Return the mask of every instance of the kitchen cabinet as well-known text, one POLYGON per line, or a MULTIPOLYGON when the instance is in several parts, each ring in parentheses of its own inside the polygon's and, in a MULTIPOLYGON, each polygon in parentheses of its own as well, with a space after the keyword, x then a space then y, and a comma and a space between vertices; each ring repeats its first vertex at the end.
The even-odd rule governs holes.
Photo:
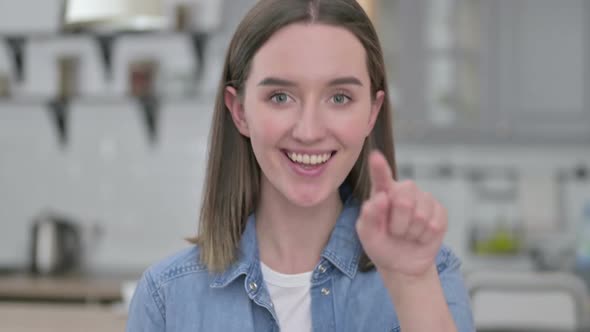
POLYGON ((590 75, 590 27, 587 23, 590 16, 590 3, 583 0, 569 0, 556 2, 549 0, 496 1, 492 8, 494 15, 490 32, 490 50, 492 57, 493 74, 490 78, 492 84, 490 106, 498 112, 497 121, 506 126, 519 138, 533 140, 543 140, 574 141, 590 143, 590 99, 587 94, 590 75))
POLYGON ((381 0, 377 24, 388 65, 395 112, 394 121, 396 138, 403 142, 416 143, 551 144, 571 144, 582 145, 590 143, 590 96, 586 93, 590 79, 590 25, 586 23, 590 17, 590 2, 579 0, 552 1, 548 0, 506 0, 492 1, 470 0, 407 0, 385 1, 381 0))
POLYGON ((489 114, 481 110, 487 97, 484 93, 487 89, 484 78, 488 70, 485 39, 489 2, 466 0, 442 0, 438 1, 424 0, 414 1, 408 0, 380 1, 380 16, 377 20, 377 26, 383 46, 387 64, 394 114, 394 126, 396 139, 409 143, 425 143, 460 142, 468 138, 479 138, 489 122, 489 114))
POLYGON ((587 291, 584 282, 576 276, 568 272, 516 271, 502 271, 487 269, 467 274, 465 280, 471 299, 471 306, 477 331, 512 331, 517 329, 521 331, 587 331, 590 316, 588 310, 590 304, 587 291))

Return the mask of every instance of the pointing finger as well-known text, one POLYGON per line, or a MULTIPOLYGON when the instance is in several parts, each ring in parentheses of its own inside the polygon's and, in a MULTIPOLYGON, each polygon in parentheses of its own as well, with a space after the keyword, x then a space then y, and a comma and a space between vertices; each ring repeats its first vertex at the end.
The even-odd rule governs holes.
POLYGON ((381 152, 374 150, 369 156, 369 168, 371 183, 371 196, 373 196, 378 192, 387 192, 391 190, 393 179, 391 169, 387 161, 381 152))

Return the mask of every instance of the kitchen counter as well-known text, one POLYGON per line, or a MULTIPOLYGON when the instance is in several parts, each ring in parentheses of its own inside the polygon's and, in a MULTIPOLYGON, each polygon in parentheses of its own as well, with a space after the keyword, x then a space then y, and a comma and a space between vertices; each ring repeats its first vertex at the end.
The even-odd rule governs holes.
POLYGON ((0 332, 78 332, 82 331, 89 332, 121 332, 125 330, 126 318, 124 311, 120 310, 116 310, 110 306, 101 306, 70 304, 61 304, 17 303, 0 302, 0 332))
POLYGON ((87 276, 74 274, 60 277, 39 277, 23 274, 13 274, 11 275, 0 275, 0 332, 73 332, 85 331, 89 332, 100 331, 109 332, 124 331, 127 317, 123 301, 122 287, 127 281, 139 279, 139 275, 103 276, 87 276))
POLYGON ((122 300, 121 287, 126 281, 136 279, 139 277, 91 277, 79 275, 74 275, 59 277, 38 277, 27 275, 17 275, 0 276, 0 301, 18 301, 69 302, 90 303, 94 302, 107 303, 119 302, 122 300))

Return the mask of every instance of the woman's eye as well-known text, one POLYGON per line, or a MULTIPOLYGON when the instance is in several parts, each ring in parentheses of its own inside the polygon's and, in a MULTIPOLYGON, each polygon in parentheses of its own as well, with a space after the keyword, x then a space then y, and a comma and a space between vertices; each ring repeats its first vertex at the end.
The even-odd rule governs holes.
POLYGON ((288 102, 289 100, 289 96, 285 93, 277 93, 271 96, 271 101, 278 104, 284 104, 288 102))
POLYGON ((345 104, 351 99, 347 96, 343 94, 337 94, 332 97, 332 101, 336 104, 341 104, 339 105, 345 104))

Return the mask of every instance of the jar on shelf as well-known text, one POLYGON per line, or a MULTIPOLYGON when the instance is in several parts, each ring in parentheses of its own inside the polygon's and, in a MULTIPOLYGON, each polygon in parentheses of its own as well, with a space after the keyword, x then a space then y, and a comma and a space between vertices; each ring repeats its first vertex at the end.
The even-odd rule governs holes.
POLYGON ((155 96, 155 80, 157 75, 158 65, 156 61, 147 59, 132 62, 129 67, 129 94, 136 97, 140 97, 155 96))
POLYGON ((192 7, 185 3, 181 3, 176 6, 175 11, 175 30, 180 32, 189 30, 192 24, 192 15, 191 11, 192 7))
POLYGON ((79 85, 79 59, 74 56, 63 56, 58 58, 59 87, 58 94, 59 99, 66 99, 78 95, 77 89, 79 85))
POLYGON ((9 75, 4 72, 0 71, 0 98, 7 97, 10 95, 10 82, 9 75))

